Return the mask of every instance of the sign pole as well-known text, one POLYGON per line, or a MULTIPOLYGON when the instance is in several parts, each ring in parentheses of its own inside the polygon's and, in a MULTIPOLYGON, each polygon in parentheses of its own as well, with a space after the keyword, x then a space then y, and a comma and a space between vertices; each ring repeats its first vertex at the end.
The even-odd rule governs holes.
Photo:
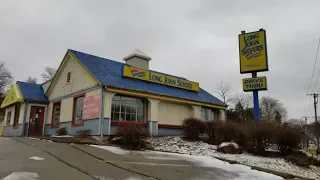
MULTIPOLYGON (((259 99, 258 90, 254 90, 253 93, 254 109, 254 114, 255 120, 260 120, 260 112, 259 103, 259 99)), ((253 72, 252 74, 252 78, 256 78, 257 76, 257 72, 253 72)))

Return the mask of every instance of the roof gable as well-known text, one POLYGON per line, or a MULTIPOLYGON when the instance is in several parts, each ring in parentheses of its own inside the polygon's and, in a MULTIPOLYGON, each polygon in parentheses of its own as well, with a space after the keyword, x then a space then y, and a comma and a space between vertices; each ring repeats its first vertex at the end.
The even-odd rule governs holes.
POLYGON ((98 81, 103 85, 110 86, 116 88, 125 89, 142 92, 172 97, 184 99, 206 103, 223 106, 227 105, 221 101, 217 98, 200 88, 199 92, 194 92, 187 90, 162 85, 128 78, 122 76, 122 71, 124 63, 103 58, 72 50, 69 50, 79 61, 94 77, 98 81))
POLYGON ((84 66, 76 57, 75 58, 71 52, 70 54, 70 50, 68 50, 59 66, 59 67, 49 86, 46 91, 45 93, 49 98, 49 96, 59 80, 59 78, 61 78, 62 73, 65 67, 70 59, 74 60, 75 64, 79 65, 79 66, 87 75, 92 81, 95 84, 100 84, 100 82, 87 70, 86 66, 84 66))
POLYGON ((29 101, 42 102, 46 103, 49 102, 47 97, 45 95, 43 91, 43 89, 41 85, 39 84, 30 83, 17 81, 17 84, 20 88, 24 101, 29 101))

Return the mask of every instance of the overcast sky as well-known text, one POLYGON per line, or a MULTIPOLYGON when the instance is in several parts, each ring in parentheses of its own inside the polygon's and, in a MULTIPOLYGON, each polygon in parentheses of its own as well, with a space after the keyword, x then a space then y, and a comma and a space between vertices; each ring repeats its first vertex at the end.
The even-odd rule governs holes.
MULTIPOLYGON (((164 0, 160 1, 140 0, 113 0, 94 0, 28 1, 2 0, 0 6, 0 61, 4 61, 16 80, 24 80, 29 76, 37 77, 41 81, 40 75, 45 66, 58 67, 68 48, 120 61, 134 49, 139 48, 153 58, 150 65, 151 69, 184 77, 190 80, 199 82, 201 87, 215 95, 216 84, 221 80, 231 84, 234 93, 242 91, 241 79, 249 76, 249 74, 239 74, 238 35, 242 30, 249 32, 264 28, 267 32, 269 64, 269 72, 257 74, 267 76, 268 82, 268 91, 260 92, 260 96, 269 96, 279 99, 288 109, 288 117, 299 118, 303 115, 308 115, 313 112, 308 99, 306 105, 306 109, 304 114, 305 98, 311 76, 316 53, 318 40, 320 36, 320 0, 297 1, 285 0, 280 2, 276 0, 261 1, 253 0, 232 1, 196 0, 164 0)), ((320 69, 320 59, 315 70, 313 85, 309 89, 313 90, 316 78, 320 69)), ((314 91, 318 91, 320 87, 320 81, 314 91)))

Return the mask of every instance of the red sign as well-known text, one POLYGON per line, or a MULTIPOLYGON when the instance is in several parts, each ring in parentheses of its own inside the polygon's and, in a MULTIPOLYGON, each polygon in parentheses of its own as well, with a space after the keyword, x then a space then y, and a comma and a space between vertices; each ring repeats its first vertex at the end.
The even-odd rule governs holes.
POLYGON ((96 96, 87 96, 84 98, 83 105, 83 110, 82 119, 94 119, 99 118, 100 112, 100 96, 98 95, 94 95, 96 96))

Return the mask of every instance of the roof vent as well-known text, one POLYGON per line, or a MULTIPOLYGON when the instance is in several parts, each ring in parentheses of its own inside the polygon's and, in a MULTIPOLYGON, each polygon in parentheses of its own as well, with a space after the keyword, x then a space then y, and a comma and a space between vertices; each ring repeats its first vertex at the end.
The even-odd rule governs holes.
POLYGON ((143 52, 139 49, 137 49, 132 52, 132 53, 122 59, 126 62, 126 64, 139 68, 144 69, 149 69, 149 62, 151 59, 151 57, 150 57, 143 52))

